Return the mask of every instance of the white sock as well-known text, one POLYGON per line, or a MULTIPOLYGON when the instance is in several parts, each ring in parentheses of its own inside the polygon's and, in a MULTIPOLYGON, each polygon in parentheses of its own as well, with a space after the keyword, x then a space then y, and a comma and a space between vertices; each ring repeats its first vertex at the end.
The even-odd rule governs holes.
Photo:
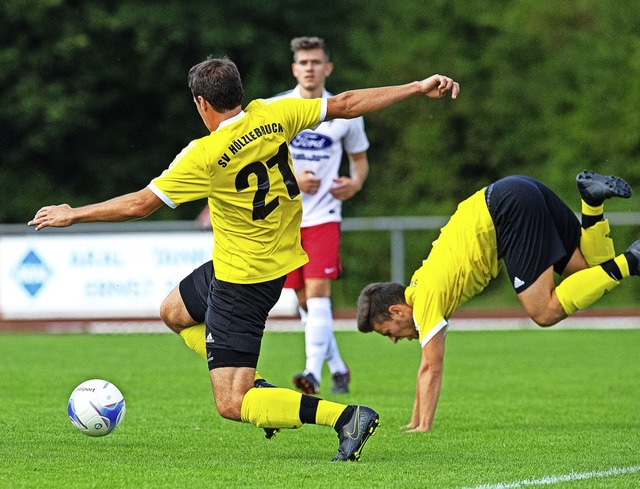
POLYGON ((331 301, 329 297, 307 298, 307 315, 305 327, 305 336, 306 362, 305 373, 311 373, 320 382, 323 364, 328 355, 333 334, 332 327, 332 318, 331 301))
POLYGON ((332 375, 336 373, 346 373, 348 369, 341 356, 338 347, 333 330, 327 358, 327 363, 330 371, 332 375))
POLYGON ((306 325, 307 317, 307 312, 302 308, 298 306, 298 310, 300 317, 302 326, 304 327, 306 325))

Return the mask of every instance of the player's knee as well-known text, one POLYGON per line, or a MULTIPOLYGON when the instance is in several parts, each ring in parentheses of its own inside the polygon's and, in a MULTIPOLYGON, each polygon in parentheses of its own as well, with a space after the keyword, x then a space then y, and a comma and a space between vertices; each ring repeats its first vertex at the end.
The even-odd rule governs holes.
POLYGON ((241 421, 241 406, 234 402, 221 401, 216 398, 216 407, 219 415, 226 419, 237 421, 241 421))
POLYGON ((171 309, 169 306, 167 299, 165 298, 162 302, 160 306, 159 312, 160 316, 164 323, 168 326, 173 320, 173 314, 171 309))
POLYGON ((549 327, 555 325, 563 318, 558 316, 555 312, 550 309, 546 309, 544 310, 538 310, 530 313, 530 317, 538 326, 543 327, 549 327))
POLYGON ((545 327, 553 326, 566 317, 566 314, 562 306, 556 297, 552 296, 547 299, 539 295, 534 297, 521 297, 522 303, 528 315, 538 326, 545 327))
POLYGON ((180 315, 176 311, 175 307, 173 307, 172 302, 166 299, 161 303, 159 313, 160 317, 166 326, 172 330, 178 332, 184 328, 185 326, 181 324, 180 315))

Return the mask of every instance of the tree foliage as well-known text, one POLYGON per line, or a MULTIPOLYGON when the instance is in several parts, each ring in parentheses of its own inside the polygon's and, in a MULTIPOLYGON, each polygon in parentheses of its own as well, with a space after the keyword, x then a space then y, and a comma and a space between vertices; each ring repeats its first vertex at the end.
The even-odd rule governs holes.
MULTIPOLYGON (((0 143, 2 164, 0 168, 0 223, 25 222, 42 204, 66 201, 74 206, 96 201, 141 188, 162 171, 189 141, 206 133, 195 110, 186 83, 188 68, 208 56, 228 56, 238 64, 244 79, 246 99, 270 96, 291 86, 289 38, 315 31, 315 22, 328 26, 317 33, 331 40, 338 50, 344 36, 332 16, 345 17, 356 2, 343 2, 331 11, 320 5, 314 7, 300 1, 277 2, 215 2, 199 0, 161 2, 114 0, 104 2, 49 0, 8 0, 0 5, 0 143)), ((192 219, 203 204, 184 205, 177 212, 161 211, 155 218, 192 219)))
MULTIPOLYGON (((367 117, 367 128, 371 141, 372 174, 363 192, 345 207, 348 215, 449 213, 470 191, 506 174, 523 173, 542 178, 567 198, 573 198, 573 174, 586 167, 622 175, 639 184, 640 120, 636 114, 640 101, 640 3, 630 0, 615 2, 576 0, 562 3, 485 0, 466 4, 447 0, 397 2, 352 0, 315 5, 295 0, 283 2, 215 2, 199 0, 157 2, 120 0, 102 2, 49 0, 9 0, 0 5, 0 143, 2 148, 0 174, 0 222, 23 222, 43 203, 64 201, 77 205, 139 189, 164 168, 184 145, 206 131, 191 104, 186 82, 188 68, 208 55, 227 55, 238 64, 245 82, 246 100, 271 95, 291 87, 289 39, 297 35, 319 35, 327 38, 337 70, 329 81, 331 91, 410 81, 441 71, 459 80, 463 89, 459 100, 411 101, 367 117)), ((177 212, 160 212, 159 218, 190 219, 196 211, 188 206, 177 212)))
POLYGON ((464 3, 445 0, 430 2, 427 10, 421 2, 397 4, 371 0, 368 21, 352 31, 353 42, 364 60, 369 81, 400 82, 434 71, 450 74, 461 82, 462 92, 457 102, 417 103, 405 104, 367 118, 375 150, 371 158, 376 166, 358 208, 371 215, 440 213, 452 211, 456 203, 472 190, 506 174, 524 173, 543 179, 568 199, 575 199, 574 175, 584 168, 622 174, 633 183, 638 183, 639 131, 634 108, 639 105, 640 3, 629 1, 609 3, 585 0, 556 3, 531 0, 506 2, 488 0, 464 3), (370 43, 367 32, 379 41, 370 43))

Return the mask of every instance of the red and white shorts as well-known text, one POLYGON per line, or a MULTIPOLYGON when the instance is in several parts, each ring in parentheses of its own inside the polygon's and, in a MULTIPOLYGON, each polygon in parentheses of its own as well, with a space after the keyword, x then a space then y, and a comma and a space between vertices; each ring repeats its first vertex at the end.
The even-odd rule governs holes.
POLYGON ((339 253, 340 243, 340 222, 330 222, 308 227, 301 228, 301 240, 302 246, 309 258, 309 262, 288 274, 284 286, 285 288, 300 289, 304 287, 304 280, 310 278, 323 278, 335 280, 341 276, 342 266, 339 253))

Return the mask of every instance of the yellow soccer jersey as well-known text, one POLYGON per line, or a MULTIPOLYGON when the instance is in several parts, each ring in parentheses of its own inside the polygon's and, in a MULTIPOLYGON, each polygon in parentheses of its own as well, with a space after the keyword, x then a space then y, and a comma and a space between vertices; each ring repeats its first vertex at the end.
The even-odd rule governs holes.
POLYGON ((447 321, 451 314, 462 304, 483 290, 491 280, 497 276, 500 268, 495 229, 485 201, 485 188, 461 203, 447 224, 443 227, 437 240, 433 242, 432 249, 422 266, 415 272, 405 292, 406 303, 413 307, 414 320, 419 333, 420 344, 424 347, 435 334, 448 325, 447 321))
POLYGON ((173 209, 181 203, 207 198, 210 210, 214 239, 213 262, 216 277, 220 280, 236 283, 258 283, 278 278, 306 263, 308 259, 301 245, 299 230, 302 212, 300 193, 294 174, 288 143, 301 130, 315 126, 324 120, 326 113, 326 99, 283 99, 274 101, 254 100, 237 116, 223 122, 217 130, 185 147, 166 170, 149 184, 149 188, 173 209))

